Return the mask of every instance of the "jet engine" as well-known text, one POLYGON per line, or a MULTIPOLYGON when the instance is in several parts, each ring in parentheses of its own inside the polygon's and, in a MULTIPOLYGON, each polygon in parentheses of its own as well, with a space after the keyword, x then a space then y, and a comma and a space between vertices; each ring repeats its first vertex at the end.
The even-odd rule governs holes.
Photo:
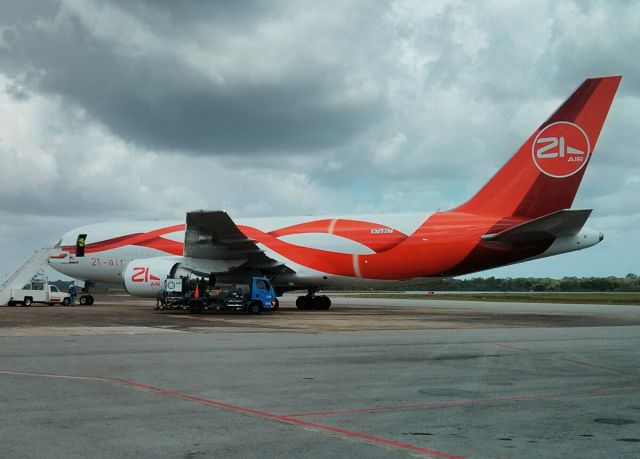
POLYGON ((159 291, 164 288, 164 281, 168 276, 172 277, 177 274, 181 263, 174 259, 152 258, 145 259, 136 259, 131 261, 126 267, 123 273, 124 285, 128 293, 135 296, 144 297, 156 297, 159 291))

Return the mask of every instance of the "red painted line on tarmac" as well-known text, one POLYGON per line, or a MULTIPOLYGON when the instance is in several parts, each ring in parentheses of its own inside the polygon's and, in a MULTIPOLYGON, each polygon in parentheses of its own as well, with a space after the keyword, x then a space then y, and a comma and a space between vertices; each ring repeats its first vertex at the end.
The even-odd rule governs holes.
POLYGON ((123 384, 134 387, 186 400, 194 401, 199 403, 242 412, 259 416, 277 419, 281 418, 281 416, 275 414, 218 401, 194 396, 187 394, 166 389, 155 386, 145 384, 126 379, 111 377, 106 377, 105 380, 123 384))
POLYGON ((554 393, 531 395, 508 396, 485 399, 474 399, 426 403, 422 404, 389 406, 369 408, 362 408, 328 411, 306 412, 287 414, 286 417, 315 417, 337 415, 394 411, 426 409, 444 407, 487 404, 514 401, 522 401, 552 398, 558 398, 578 396, 588 396, 611 395, 640 391, 640 387, 626 387, 624 388, 614 389, 590 390, 574 392, 554 393))
POLYGON ((592 367, 609 371, 616 372, 622 374, 637 376, 640 376, 638 373, 630 372, 623 370, 607 367, 589 362, 583 361, 562 357, 556 357, 557 359, 578 364, 580 365, 592 367))
POLYGON ((463 457, 454 455, 440 451, 421 447, 380 437, 340 428, 309 422, 259 410, 210 399, 194 396, 184 393, 170 390, 122 378, 97 376, 66 375, 58 374, 23 371, 0 370, 0 374, 26 376, 96 381, 103 382, 113 382, 181 399, 257 416, 267 418, 286 423, 340 434, 349 437, 356 438, 403 449, 449 459, 463 459, 463 457))
POLYGON ((338 433, 352 437, 359 438, 400 448, 428 454, 433 456, 454 459, 462 459, 462 457, 453 455, 440 451, 420 447, 405 443, 352 431, 320 424, 313 423, 291 418, 287 416, 280 416, 279 418, 284 421, 290 423, 313 428, 338 433))
MULTIPOLYGON (((559 360, 575 363, 580 365, 585 366, 601 369, 609 371, 638 377, 640 374, 636 373, 600 365, 589 362, 572 359, 564 357, 554 356, 548 356, 550 357, 559 360)), ((512 345, 496 342, 491 343, 491 344, 527 353, 539 355, 543 355, 530 350, 512 345)))

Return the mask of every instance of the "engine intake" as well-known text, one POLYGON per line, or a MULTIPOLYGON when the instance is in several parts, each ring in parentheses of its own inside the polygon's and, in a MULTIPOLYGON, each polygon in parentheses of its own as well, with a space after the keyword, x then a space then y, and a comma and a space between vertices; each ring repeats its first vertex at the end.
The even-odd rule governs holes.
POLYGON ((164 288, 164 280, 169 276, 173 276, 179 267, 179 263, 174 260, 155 258, 149 258, 147 259, 136 259, 131 261, 126 267, 123 274, 124 284, 125 288, 129 294, 142 297, 156 297, 159 291, 164 288))

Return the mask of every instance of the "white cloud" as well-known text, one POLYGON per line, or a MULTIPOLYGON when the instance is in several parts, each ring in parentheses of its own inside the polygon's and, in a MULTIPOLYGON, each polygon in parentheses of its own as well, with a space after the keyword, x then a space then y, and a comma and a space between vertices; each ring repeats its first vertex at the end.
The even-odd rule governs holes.
POLYGON ((189 5, 64 0, 59 11, 29 14, 30 19, 0 24, 0 163, 0 248, 10 257, 0 261, 0 272, 13 262, 9 259, 54 240, 58 234, 80 224, 111 219, 182 218, 186 209, 223 208, 238 216, 435 210, 450 207, 467 199, 501 166, 539 124, 587 76, 624 73, 624 79, 574 207, 596 208, 590 225, 614 232, 602 245, 578 255, 498 270, 502 274, 624 274, 635 269, 639 249, 629 242, 639 235, 640 156, 636 154, 637 120, 640 115, 640 64, 630 56, 640 38, 640 6, 634 3, 584 2, 444 2, 396 1, 388 5, 364 1, 275 3, 273 7, 232 5, 180 15, 189 5))

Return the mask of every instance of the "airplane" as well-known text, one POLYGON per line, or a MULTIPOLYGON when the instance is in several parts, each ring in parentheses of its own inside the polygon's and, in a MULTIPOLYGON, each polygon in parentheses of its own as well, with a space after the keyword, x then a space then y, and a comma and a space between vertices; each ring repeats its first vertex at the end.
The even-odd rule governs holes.
POLYGON ((296 299, 298 309, 329 309, 332 300, 316 293, 325 286, 379 282, 392 282, 456 276, 588 248, 602 242, 604 233, 584 227, 592 209, 570 209, 589 162, 620 81, 621 75, 586 79, 559 108, 533 132, 506 164, 466 203, 447 211, 377 215, 232 219, 227 212, 220 210, 187 212, 185 221, 155 221, 99 223, 80 227, 67 232, 56 246, 61 252, 49 259, 50 266, 63 274, 91 284, 97 282, 123 284, 130 295, 155 298, 168 276, 207 277, 221 284, 244 284, 251 276, 262 275, 270 279, 277 295, 294 290, 307 290, 307 294, 296 299))

